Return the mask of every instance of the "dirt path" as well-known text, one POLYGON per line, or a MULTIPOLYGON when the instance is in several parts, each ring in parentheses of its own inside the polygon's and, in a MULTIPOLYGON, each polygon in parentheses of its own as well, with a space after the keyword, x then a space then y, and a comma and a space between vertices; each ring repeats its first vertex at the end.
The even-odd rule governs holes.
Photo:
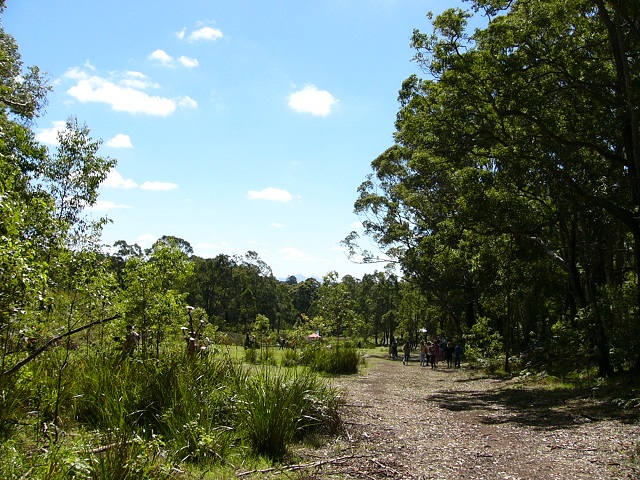
POLYGON ((406 367, 399 361, 373 357, 367 359, 367 367, 361 375, 337 379, 334 384, 346 390, 344 411, 345 433, 333 443, 318 448, 305 450, 303 459, 316 468, 307 468, 303 478, 386 479, 563 479, 639 479, 640 473, 631 463, 632 455, 640 455, 640 425, 637 420, 625 422, 605 404, 589 399, 574 399, 562 391, 550 392, 521 388, 465 370, 421 368, 416 358, 406 367))

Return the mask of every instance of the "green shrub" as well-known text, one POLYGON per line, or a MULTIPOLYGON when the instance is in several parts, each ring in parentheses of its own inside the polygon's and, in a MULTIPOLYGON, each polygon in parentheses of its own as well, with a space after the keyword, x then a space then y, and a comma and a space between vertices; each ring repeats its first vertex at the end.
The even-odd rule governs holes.
POLYGON ((256 364, 258 360, 258 353, 257 349, 251 347, 244 349, 244 361, 247 363, 252 364, 256 364))
POLYGON ((485 317, 479 317, 465 338, 466 343, 464 349, 464 354, 466 358, 470 363, 474 363, 481 367, 497 369, 498 361, 500 357, 504 358, 504 341, 500 333, 494 330, 489 324, 489 319, 485 317))
POLYGON ((161 444, 158 439, 145 440, 138 436, 130 437, 126 435, 121 435, 117 432, 109 432, 102 440, 102 446, 91 448, 84 452, 83 458, 76 459, 72 466, 75 473, 74 478, 85 478, 93 480, 132 479, 153 479, 174 478, 167 466, 163 468, 160 456, 161 444))
POLYGON ((281 367, 293 367, 301 364, 301 354, 299 349, 288 348, 284 349, 281 358, 281 367))
POLYGON ((162 385, 155 386, 159 390, 163 390, 171 397, 162 412, 158 415, 157 430, 169 445, 176 459, 182 461, 223 460, 234 442, 229 434, 233 424, 234 412, 232 388, 238 377, 244 376, 243 369, 225 361, 205 359, 201 361, 184 363, 176 372, 176 376, 169 382, 172 386, 168 392, 162 385))
POLYGON ((333 347, 328 347, 320 343, 306 346, 302 355, 302 363, 309 366, 312 370, 332 375, 349 374, 357 373, 361 359, 356 348, 340 345, 333 347))
POLYGON ((304 371, 264 368, 259 372, 247 377, 237 385, 237 402, 239 427, 254 452, 272 459, 281 459, 285 454, 289 445, 297 438, 301 438, 312 431, 323 428, 336 428, 337 420, 337 393, 322 383, 312 372, 304 371))

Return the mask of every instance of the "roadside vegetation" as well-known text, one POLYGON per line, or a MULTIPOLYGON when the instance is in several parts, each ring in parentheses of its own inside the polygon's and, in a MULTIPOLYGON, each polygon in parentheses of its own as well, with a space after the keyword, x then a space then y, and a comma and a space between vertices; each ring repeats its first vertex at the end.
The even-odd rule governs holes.
POLYGON ((394 144, 372 162, 373 173, 359 188, 355 209, 380 252, 363 251, 354 232, 341 245, 359 261, 381 262, 382 270, 359 279, 330 270, 323 278, 276 278, 257 252, 199 258, 187 240, 165 234, 147 249, 120 239, 113 245, 101 245, 102 229, 109 219, 94 217, 100 187, 118 161, 101 154, 102 140, 94 139, 88 126, 71 116, 58 135, 58 146, 49 148, 37 141, 34 129, 53 83, 37 66, 24 67, 15 39, 0 27, 0 478, 224 478, 238 471, 286 461, 294 444, 339 431, 339 393, 331 385, 331 375, 356 374, 368 349, 387 351, 390 345, 445 340, 460 346, 464 366, 528 382, 586 388, 594 395, 614 393, 621 408, 637 411, 640 368, 640 136, 639 61, 638 7, 632 2, 541 0, 475 0, 470 11, 452 9, 430 18, 432 33, 413 32, 414 59, 428 78, 412 75, 401 86, 394 144), (469 32, 468 21, 475 13, 490 18, 485 27, 469 32))
MULTIPOLYGON (((200 472, 210 472, 208 478, 224 478, 236 471, 272 464, 286 458, 290 445, 310 438, 336 434, 341 426, 338 410, 340 394, 327 378, 302 365, 279 366, 286 361, 282 352, 274 353, 272 364, 246 364, 243 359, 245 350, 240 346, 225 346, 192 356, 181 342, 169 342, 159 357, 142 358, 140 349, 125 357, 117 346, 104 348, 97 343, 88 348, 59 347, 45 352, 14 376, 2 379, 0 404, 0 477, 5 478, 45 478, 49 479, 78 478, 190 478, 200 472)), ((334 357, 341 356, 341 350, 309 345, 302 350, 323 348, 334 357)))

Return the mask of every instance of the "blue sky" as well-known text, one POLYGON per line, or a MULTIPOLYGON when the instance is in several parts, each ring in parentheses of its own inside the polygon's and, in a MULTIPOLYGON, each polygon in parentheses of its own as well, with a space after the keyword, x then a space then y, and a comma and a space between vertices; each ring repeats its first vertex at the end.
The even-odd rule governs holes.
POLYGON ((271 267, 276 278, 297 274, 320 277, 333 270, 361 278, 363 274, 383 269, 383 265, 359 265, 349 261, 338 244, 353 230, 363 233, 353 209, 357 189, 371 171, 371 161, 392 144, 398 92, 403 80, 413 73, 420 73, 408 43, 414 27, 430 32, 426 13, 461 4, 452 0, 273 0, 89 1, 9 0, 2 19, 5 30, 16 38, 25 65, 36 65, 48 73, 53 87, 46 113, 34 127, 41 141, 54 147, 56 130, 71 115, 90 127, 93 137, 104 141, 100 154, 119 160, 102 188, 95 215, 112 219, 102 235, 105 245, 121 240, 147 247, 163 234, 187 239, 199 256, 240 255, 253 250, 271 267))

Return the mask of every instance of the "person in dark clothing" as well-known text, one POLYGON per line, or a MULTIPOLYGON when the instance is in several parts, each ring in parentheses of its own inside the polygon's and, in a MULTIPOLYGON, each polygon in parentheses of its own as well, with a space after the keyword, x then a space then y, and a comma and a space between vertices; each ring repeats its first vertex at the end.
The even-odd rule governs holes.
POLYGON ((447 363, 447 368, 451 368, 453 361, 454 348, 451 342, 448 342, 445 347, 444 350, 445 359, 447 363))

